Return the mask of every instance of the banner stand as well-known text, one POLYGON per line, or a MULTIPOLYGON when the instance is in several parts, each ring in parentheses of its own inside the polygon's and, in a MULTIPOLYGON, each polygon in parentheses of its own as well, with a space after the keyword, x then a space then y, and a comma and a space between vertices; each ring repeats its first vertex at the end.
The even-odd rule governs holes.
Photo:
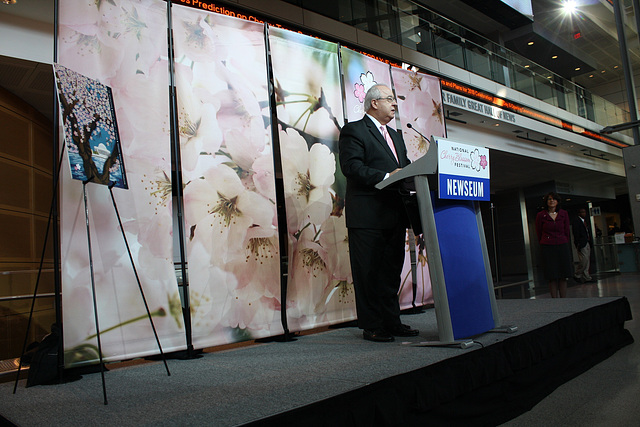
POLYGON ((182 291, 182 312, 185 325, 185 335, 187 347, 184 352, 178 352, 176 357, 184 360, 195 359, 202 357, 199 351, 194 349, 193 342, 191 319, 191 309, 189 283, 186 255, 184 221, 184 211, 182 169, 179 128, 177 97, 177 91, 173 37, 172 4, 173 0, 167 0, 167 6, 168 42, 167 49, 169 84, 169 112, 172 167, 174 171, 172 178, 172 196, 176 198, 172 205, 177 210, 178 224, 178 234, 182 287, 178 282, 178 286, 182 291))
MULTIPOLYGON (((428 180, 437 178, 438 168, 438 156, 437 141, 433 140, 430 148, 425 155, 378 184, 375 188, 382 189, 408 178, 414 180, 420 216, 429 263, 429 272, 432 285, 439 340, 412 344, 412 346, 439 346, 468 348, 475 342, 468 337, 495 330, 503 330, 495 302, 493 283, 480 211, 476 204, 471 205, 468 200, 441 202, 432 198, 428 180), (463 243, 459 241, 451 242, 438 237, 440 232, 445 238, 452 227, 448 224, 438 229, 436 218, 437 212, 444 207, 464 210, 464 224, 455 223, 458 217, 455 211, 439 214, 469 231, 470 241, 463 243), (455 253, 457 262, 460 257, 460 252, 464 252, 462 256, 474 270, 469 275, 469 280, 451 274, 451 259, 445 258, 448 268, 443 265, 443 249, 446 257, 451 257, 450 252, 455 253), (459 250, 462 244, 472 247, 468 254, 464 251, 459 250), (482 297, 468 301, 469 291, 482 297)), ((514 327, 508 327, 504 330, 514 332, 514 327)))
POLYGON ((278 227, 280 282, 280 317, 283 334, 278 336, 259 339, 255 342, 291 342, 297 340, 296 333, 291 333, 288 326, 287 305, 287 300, 289 281, 289 264, 287 218, 284 186, 282 172, 282 160, 277 115, 276 116, 277 103, 275 90, 276 86, 273 74, 273 67, 271 57, 271 50, 269 38, 269 25, 264 23, 264 32, 267 63, 267 79, 269 86, 269 98, 273 154, 273 163, 275 175, 275 192, 278 227))
POLYGON ((417 267, 416 242, 416 237, 413 229, 408 229, 408 241, 410 257, 411 267, 412 289, 412 307, 403 311, 407 314, 419 314, 425 311, 422 306, 416 306, 417 290, 417 267))

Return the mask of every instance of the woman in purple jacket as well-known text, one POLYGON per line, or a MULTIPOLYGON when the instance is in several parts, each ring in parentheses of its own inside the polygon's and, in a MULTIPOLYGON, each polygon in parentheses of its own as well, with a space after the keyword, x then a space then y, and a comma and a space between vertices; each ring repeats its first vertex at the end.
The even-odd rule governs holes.
POLYGON ((546 208, 539 212, 536 217, 536 228, 538 240, 540 244, 545 277, 549 282, 550 293, 552 298, 565 297, 567 288, 567 279, 572 273, 571 251, 569 246, 570 236, 570 224, 568 212, 559 208, 560 198, 557 193, 551 192, 543 197, 546 208))

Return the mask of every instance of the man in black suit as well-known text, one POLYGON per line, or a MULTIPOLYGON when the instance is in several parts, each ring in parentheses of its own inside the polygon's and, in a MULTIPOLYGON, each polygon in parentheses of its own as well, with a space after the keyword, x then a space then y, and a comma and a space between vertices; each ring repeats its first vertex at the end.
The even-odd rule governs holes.
POLYGON ((340 132, 339 146, 340 164, 343 173, 347 179, 345 206, 346 223, 348 228, 350 258, 355 290, 358 325, 363 331, 364 339, 379 342, 393 341, 395 336, 417 336, 419 331, 401 323, 398 295, 404 258, 405 237, 408 219, 398 187, 379 191, 373 186, 410 163, 404 142, 400 134, 386 125, 395 117, 397 103, 390 88, 384 85, 375 85, 367 92, 364 103, 366 114, 363 119, 346 124, 340 132))
POLYGON ((590 267, 591 243, 591 235, 588 222, 587 221, 587 215, 585 207, 578 210, 578 217, 575 218, 572 225, 572 230, 574 239, 574 243, 578 254, 578 263, 575 269, 574 277, 576 281, 581 283, 590 282, 595 282, 590 275, 589 271, 590 267))

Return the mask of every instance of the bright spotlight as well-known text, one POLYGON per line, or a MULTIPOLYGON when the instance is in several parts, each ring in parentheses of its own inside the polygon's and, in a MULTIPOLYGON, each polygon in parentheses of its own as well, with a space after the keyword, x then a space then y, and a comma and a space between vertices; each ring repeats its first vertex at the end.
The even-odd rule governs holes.
POLYGON ((577 12, 577 1, 573 0, 568 0, 564 2, 563 2, 562 6, 564 13, 568 15, 573 14, 577 12))

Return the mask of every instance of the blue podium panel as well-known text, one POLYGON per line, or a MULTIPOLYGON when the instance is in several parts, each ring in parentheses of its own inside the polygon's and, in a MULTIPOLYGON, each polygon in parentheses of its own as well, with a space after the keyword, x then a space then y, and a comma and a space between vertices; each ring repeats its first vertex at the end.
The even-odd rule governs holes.
POLYGON ((462 339, 488 331, 495 327, 492 311, 482 248, 479 235, 475 207, 471 201, 437 199, 432 195, 435 220, 449 307, 454 339, 462 339))

